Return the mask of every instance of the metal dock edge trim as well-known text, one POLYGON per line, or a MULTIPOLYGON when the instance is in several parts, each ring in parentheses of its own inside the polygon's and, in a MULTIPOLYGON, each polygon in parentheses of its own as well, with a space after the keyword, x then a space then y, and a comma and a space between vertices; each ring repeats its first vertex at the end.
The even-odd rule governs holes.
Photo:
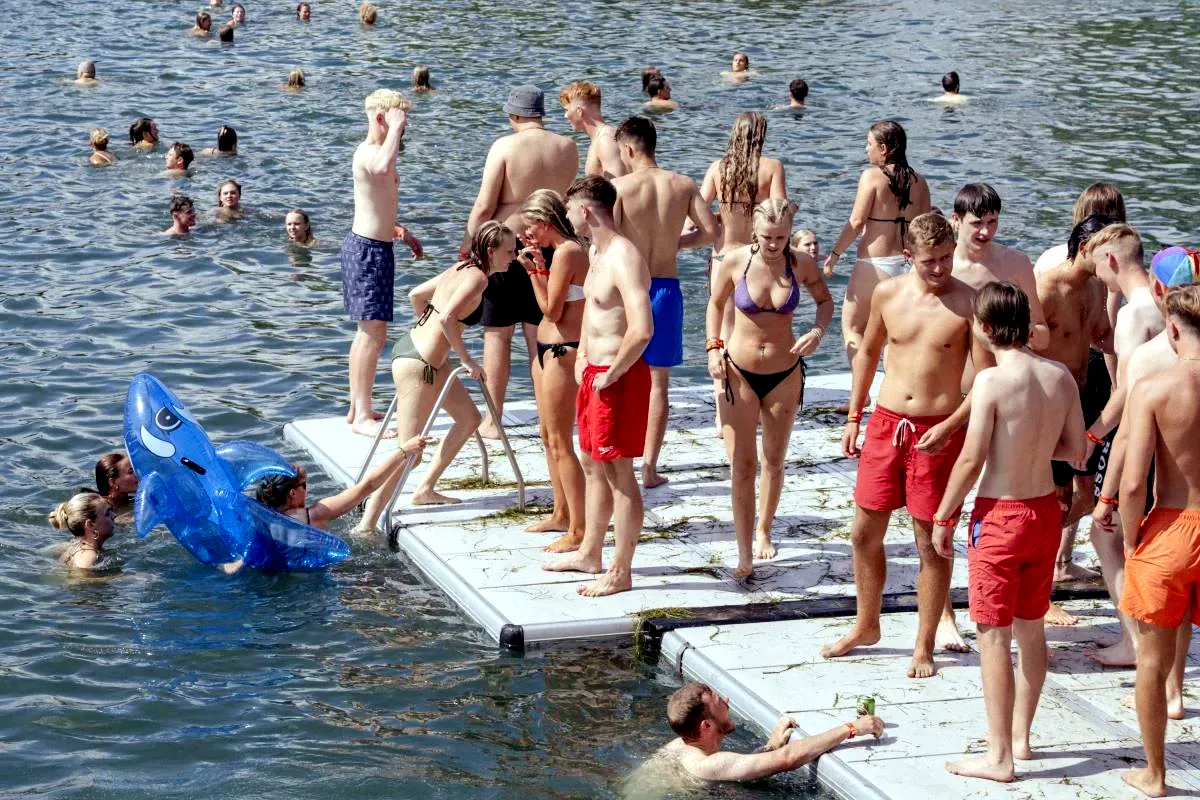
MULTIPOLYGON (((726 671, 676 633, 670 632, 663 638, 662 655, 670 664, 680 678, 687 677, 707 684, 720 694, 727 696, 735 712, 754 722, 764 734, 770 731, 783 713, 745 687, 726 671)), ((854 771, 832 751, 821 756, 809 765, 823 785, 847 800, 890 800, 889 796, 854 771)), ((797 726, 796 733, 802 736, 813 735, 797 726)))

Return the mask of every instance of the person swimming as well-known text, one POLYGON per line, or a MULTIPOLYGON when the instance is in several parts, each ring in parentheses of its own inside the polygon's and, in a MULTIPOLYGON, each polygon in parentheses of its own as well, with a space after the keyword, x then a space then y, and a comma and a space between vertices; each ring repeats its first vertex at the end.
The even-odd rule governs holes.
POLYGON ((660 73, 648 80, 645 85, 645 91, 650 97, 649 101, 645 104, 647 108, 666 111, 676 110, 679 106, 677 102, 671 99, 671 88, 664 76, 660 73))
POLYGON ((808 83, 802 79, 793 79, 789 85, 789 108, 796 109, 801 109, 806 107, 806 101, 809 91, 808 83))
POLYGON ((78 64, 76 78, 74 82, 76 86, 95 86, 99 82, 96 77, 96 72, 95 61, 91 59, 86 59, 78 64))
POLYGON ((168 208, 172 221, 172 226, 162 233, 169 236, 186 236, 195 224, 196 220, 196 215, 193 201, 187 196, 177 195, 171 198, 168 208))
POLYGON ((311 5, 307 2, 300 2, 296 8, 296 15, 299 20, 303 22, 309 22, 311 19, 311 5))
POLYGON ((204 156, 228 157, 237 155, 238 137, 234 128, 225 124, 218 130, 217 137, 217 144, 216 148, 203 148, 197 155, 204 156))
POLYGON ((109 136, 107 129, 100 127, 91 129, 90 136, 90 144, 93 150, 89 160, 92 165, 99 166, 107 166, 117 162, 117 157, 108 150, 109 136))
POLYGON ((244 211, 240 203, 242 190, 239 182, 233 179, 227 179, 220 184, 217 190, 218 207, 215 213, 215 221, 222 223, 234 222, 243 219, 244 211))
POLYGON ((796 232, 792 239, 792 247, 795 249, 805 253, 820 263, 819 243, 818 238, 815 232, 809 229, 801 229, 796 232))
POLYGON ((945 74, 942 78, 941 82, 944 93, 940 96, 933 99, 934 101, 949 105, 958 105, 966 102, 967 97, 960 94, 960 81, 958 73, 954 70, 945 74))
POLYGON ((48 516, 48 521, 54 528, 69 531, 74 539, 59 556, 60 562, 75 568, 85 569, 94 567, 100 561, 104 543, 113 535, 115 514, 112 504, 98 493, 85 491, 75 494, 69 501, 59 504, 48 516))
POLYGON ((359 9, 359 18, 362 25, 372 26, 377 22, 378 12, 376 7, 369 3, 363 3, 359 9))
POLYGON ((313 233, 307 212, 298 208, 293 208, 285 217, 285 229, 290 242, 298 245, 313 246, 317 241, 313 233))
POLYGON ((412 81, 412 87, 414 92, 427 92, 434 91, 430 81, 430 71, 428 66, 424 65, 419 65, 413 68, 412 81))
POLYGON ((130 125, 129 136, 132 147, 138 150, 153 150, 159 141, 159 132, 155 121, 150 118, 142 117, 137 119, 130 125))
POLYGON ((231 9, 231 19, 229 24, 231 24, 236 27, 244 24, 246 20, 246 14, 245 7, 240 3, 235 3, 231 9))
POLYGON ((202 11, 198 11, 195 17, 195 23, 190 32, 193 36, 204 38, 211 36, 212 18, 208 12, 202 11))
POLYGON ((138 488, 138 479, 126 454, 121 452, 113 452, 101 457, 95 464, 95 476, 97 492, 115 507, 120 507, 131 502, 138 488))
POLYGON ((750 69, 750 63, 748 55, 741 51, 735 51, 732 57, 730 70, 722 72, 722 76, 731 81, 739 83, 747 80, 751 77, 758 74, 750 69))
POLYGON ((189 175, 188 169, 194 158, 194 154, 190 146, 182 142, 174 142, 164 156, 165 169, 164 174, 173 177, 183 177, 189 175))
POLYGON ((290 71, 287 81, 282 86, 285 90, 294 91, 298 91, 302 89, 306 86, 305 74, 301 68, 295 68, 290 71))

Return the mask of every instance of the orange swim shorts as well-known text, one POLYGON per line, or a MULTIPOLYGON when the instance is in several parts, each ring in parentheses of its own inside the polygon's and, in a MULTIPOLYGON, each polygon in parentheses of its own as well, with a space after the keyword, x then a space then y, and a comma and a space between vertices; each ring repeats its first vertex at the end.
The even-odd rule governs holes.
POLYGON ((1133 556, 1126 560, 1123 592, 1120 607, 1122 611, 1137 620, 1164 628, 1177 628, 1187 616, 1190 606, 1192 623, 1200 625, 1200 509, 1176 509, 1154 508, 1144 520, 1139 531, 1138 543, 1133 556))

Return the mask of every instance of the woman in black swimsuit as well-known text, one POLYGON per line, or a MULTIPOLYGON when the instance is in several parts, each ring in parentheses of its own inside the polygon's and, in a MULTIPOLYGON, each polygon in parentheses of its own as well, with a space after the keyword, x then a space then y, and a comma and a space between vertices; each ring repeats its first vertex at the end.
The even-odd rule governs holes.
POLYGON ((725 386, 719 403, 725 443, 731 464, 732 506, 738 549, 737 577, 747 577, 753 572, 753 558, 770 559, 777 553, 770 537, 780 495, 786 451, 803 393, 805 373, 804 357, 817 349, 833 316, 833 301, 813 257, 790 247, 791 226, 796 206, 788 200, 768 199, 754 208, 753 245, 730 251, 714 271, 706 319, 709 374, 725 386), (814 327, 798 339, 793 332, 793 320, 801 298, 801 283, 817 305, 814 327), (761 422, 763 432, 758 524, 754 526, 755 488, 758 454, 757 428, 761 422), (719 338, 725 307, 731 299, 735 307, 733 329, 727 344, 719 338))
POLYGON ((550 552, 564 552, 577 549, 584 535, 584 476, 574 445, 575 403, 578 386, 575 380, 575 364, 583 316, 583 285, 589 266, 588 256, 567 216, 565 204, 556 192, 544 189, 533 192, 522 207, 525 248, 521 251, 519 261, 528 273, 542 317, 537 333, 537 356, 532 365, 533 384, 554 498, 553 511, 549 517, 526 528, 530 532, 562 531, 566 533, 545 548, 550 552), (546 263, 543 252, 552 248, 550 264, 546 263))

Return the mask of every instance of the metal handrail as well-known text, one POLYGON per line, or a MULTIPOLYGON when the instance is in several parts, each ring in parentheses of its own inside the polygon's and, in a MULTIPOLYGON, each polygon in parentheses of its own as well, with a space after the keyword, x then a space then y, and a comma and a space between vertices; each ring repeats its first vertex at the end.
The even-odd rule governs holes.
MULTIPOLYGON (((354 484, 361 483, 369 469, 371 461, 375 454, 386 432, 390 421, 395 413, 398 403, 398 393, 396 393, 382 419, 379 429, 355 479, 354 484)), ((477 430, 474 436, 480 451, 482 462, 482 483, 487 486, 490 482, 489 459, 484 440, 477 430)), ((440 408, 440 397, 439 404, 435 408, 440 408)))
MULTIPOLYGON (((518 490, 518 509, 524 513, 526 501, 524 480, 520 468, 492 399, 484 381, 477 380, 492 419, 496 421, 502 444, 516 479, 518 490)), ((390 532, 392 528, 392 512, 416 463, 413 457, 406 461, 400 476, 383 512, 384 530, 390 532)), ((436 419, 442 408, 445 398, 455 379, 459 379, 461 374, 468 373, 466 366, 459 366, 451 371, 434 404, 420 435, 428 436, 436 419)), ((394 397, 381 426, 380 432, 369 453, 360 474, 360 480, 377 448, 384 429, 396 409, 398 398, 394 397)), ((483 482, 486 486, 489 482, 487 450, 477 430, 474 436, 479 444, 483 460, 483 482)))

